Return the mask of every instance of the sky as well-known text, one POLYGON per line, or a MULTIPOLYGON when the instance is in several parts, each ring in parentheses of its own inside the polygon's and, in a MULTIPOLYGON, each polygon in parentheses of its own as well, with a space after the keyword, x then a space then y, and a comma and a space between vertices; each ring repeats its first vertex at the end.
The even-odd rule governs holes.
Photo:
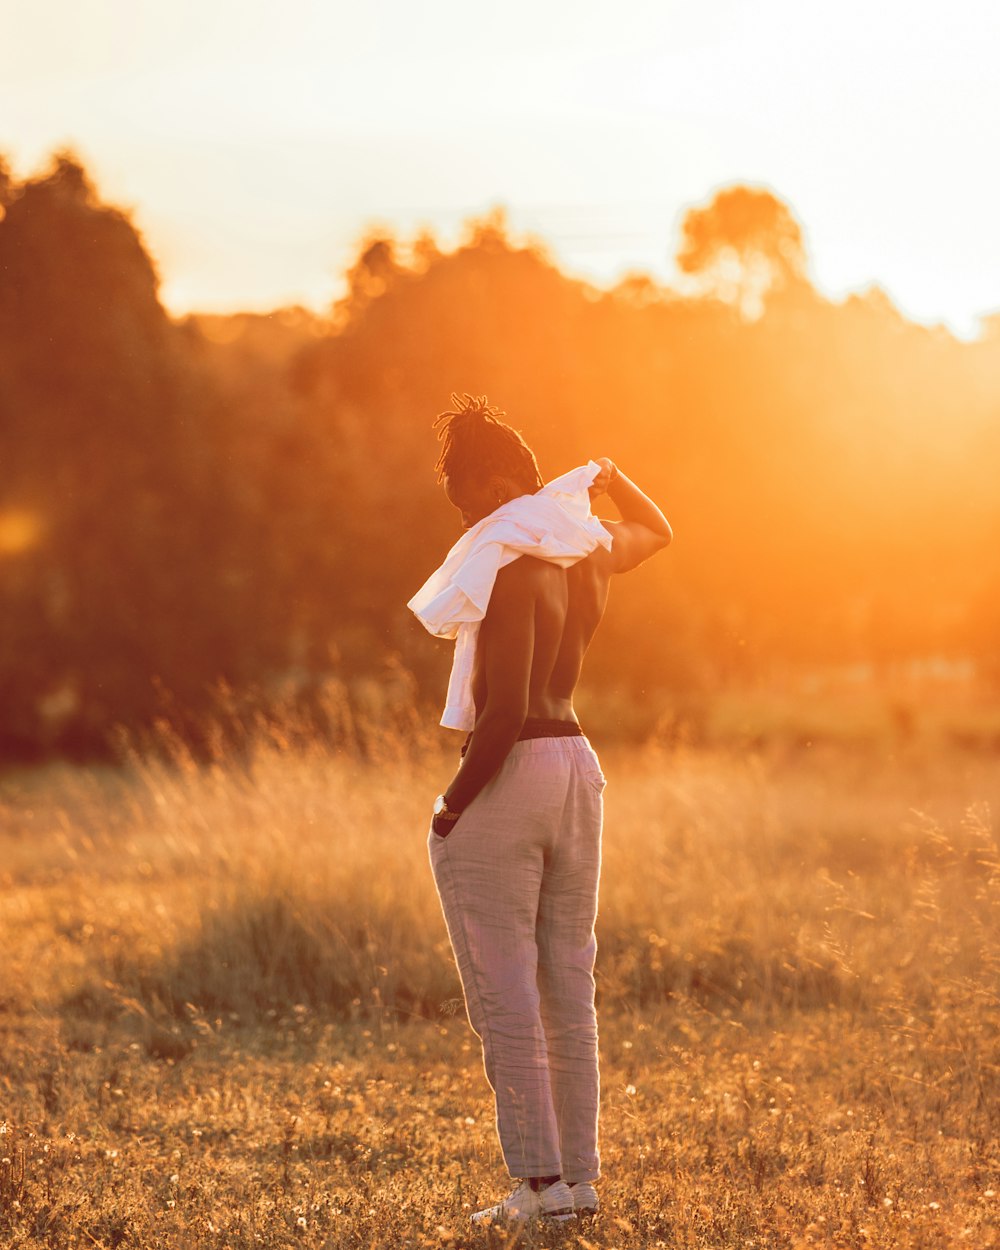
POLYGON ((564 271, 605 286, 636 269, 670 283, 683 213, 734 182, 769 188, 788 204, 804 229, 812 279, 832 299, 878 283, 908 316, 971 337, 1000 304, 1000 7, 995 0, 681 0, 510 0, 503 5, 454 0, 155 0, 0 0, 0 150, 20 177, 42 170, 55 148, 73 146, 107 201, 131 211, 162 276, 161 296, 171 312, 259 310, 297 302, 321 310, 339 295, 343 276, 368 228, 390 227, 406 240, 426 226, 448 247, 458 242, 463 222, 503 205, 515 237, 540 236, 564 271))

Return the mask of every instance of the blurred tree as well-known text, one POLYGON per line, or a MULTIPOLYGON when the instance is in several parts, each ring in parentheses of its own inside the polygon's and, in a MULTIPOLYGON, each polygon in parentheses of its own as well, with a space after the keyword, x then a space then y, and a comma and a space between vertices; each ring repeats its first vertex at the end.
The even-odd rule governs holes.
POLYGON ((236 659, 229 627, 240 611, 229 599, 220 555, 229 517, 229 476, 215 455, 213 432, 205 427, 207 388, 190 364, 181 335, 158 304, 156 274, 133 226, 122 213, 101 205, 82 167, 71 153, 60 153, 47 173, 18 187, 0 224, 0 325, 4 386, 0 399, 5 467, 2 498, 38 518, 42 539, 18 559, 16 572, 0 564, 0 584, 8 597, 0 626, 0 646, 6 662, 0 676, 0 739, 12 750, 46 747, 85 751, 99 749, 113 724, 147 722, 161 706, 156 683, 181 705, 194 707, 205 698, 205 686, 236 659))
POLYGON ((9 163, 0 154, 0 219, 4 214, 7 206, 15 193, 16 185, 10 171, 9 163))
POLYGON ((534 446, 547 477, 595 455, 611 455, 664 505, 678 536, 671 553, 619 587, 589 658, 584 699, 624 726, 650 725, 698 689, 857 659, 884 664, 935 653, 987 658, 996 651, 1000 336, 962 344, 943 331, 913 325, 876 289, 834 305, 809 287, 799 225, 770 193, 735 187, 687 215, 682 259, 703 294, 686 298, 638 274, 606 292, 565 277, 540 246, 514 242, 500 212, 469 223, 459 247, 445 252, 426 232, 408 245, 379 230, 361 241, 343 299, 322 319, 300 310, 170 321, 158 301, 156 272, 129 218, 101 203, 78 161, 63 153, 43 175, 25 182, 0 177, 0 597, 0 750, 99 750, 113 722, 142 726, 163 710, 196 736, 219 677, 241 698, 311 700, 331 673, 370 691, 382 687, 386 656, 399 656, 429 698, 438 700, 450 656, 415 624, 404 604, 458 535, 457 520, 434 481, 432 420, 454 389, 489 394, 534 446))
POLYGON ((699 280, 701 290, 735 306, 743 317, 751 320, 761 315, 768 293, 805 282, 806 258, 801 229, 787 206, 768 190, 739 185, 719 191, 706 207, 689 209, 682 222, 682 241, 676 260, 681 271, 699 280))
POLYGON ((340 326, 357 317, 369 303, 385 293, 403 270, 397 259, 397 244, 393 237, 384 231, 377 231, 366 236, 360 247, 358 258, 348 270, 346 276, 348 289, 345 297, 334 305, 333 314, 334 326, 340 326))

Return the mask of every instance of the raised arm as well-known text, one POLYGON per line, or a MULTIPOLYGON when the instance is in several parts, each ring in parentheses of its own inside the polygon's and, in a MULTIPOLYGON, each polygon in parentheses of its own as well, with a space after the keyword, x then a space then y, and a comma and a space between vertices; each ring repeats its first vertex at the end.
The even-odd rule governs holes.
POLYGON ((596 460, 603 470, 590 489, 592 501, 605 492, 617 508, 622 518, 620 522, 601 521, 613 536, 612 556, 614 572, 621 573, 629 571, 669 544, 672 539, 672 529, 660 509, 625 475, 607 457, 596 460))

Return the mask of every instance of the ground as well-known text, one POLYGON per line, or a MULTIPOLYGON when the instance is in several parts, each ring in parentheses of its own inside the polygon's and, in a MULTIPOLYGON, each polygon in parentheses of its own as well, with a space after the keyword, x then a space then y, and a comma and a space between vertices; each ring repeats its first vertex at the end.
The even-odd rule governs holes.
POLYGON ((602 1209, 596 1220, 552 1229, 472 1231, 467 1216, 507 1191, 477 1045, 467 1026, 426 859, 428 809, 452 762, 431 747, 415 755, 390 738, 350 754, 270 740, 239 760, 195 761, 176 743, 170 760, 134 755, 118 769, 49 768, 7 774, 0 783, 3 968, 0 985, 0 1244, 6 1247, 390 1247, 558 1245, 577 1247, 983 1247, 1000 1245, 1000 864, 993 818, 1000 795, 995 759, 983 753, 917 744, 693 750, 675 744, 606 752, 607 816, 599 962, 602 1067, 602 1209))

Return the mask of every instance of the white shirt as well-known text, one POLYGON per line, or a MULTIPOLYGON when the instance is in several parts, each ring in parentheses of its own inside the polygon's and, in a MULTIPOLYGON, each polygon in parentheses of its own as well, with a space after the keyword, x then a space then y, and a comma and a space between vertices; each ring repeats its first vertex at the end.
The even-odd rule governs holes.
POLYGON ((499 570, 526 553, 568 568, 601 545, 610 550, 613 538, 591 511, 588 489, 600 472, 600 466, 591 461, 543 486, 537 493, 522 495, 503 504, 464 533, 442 563, 407 604, 432 635, 457 640, 444 713, 439 723, 446 727, 464 730, 473 729, 476 713, 472 692, 472 675, 479 625, 485 616, 499 570))

